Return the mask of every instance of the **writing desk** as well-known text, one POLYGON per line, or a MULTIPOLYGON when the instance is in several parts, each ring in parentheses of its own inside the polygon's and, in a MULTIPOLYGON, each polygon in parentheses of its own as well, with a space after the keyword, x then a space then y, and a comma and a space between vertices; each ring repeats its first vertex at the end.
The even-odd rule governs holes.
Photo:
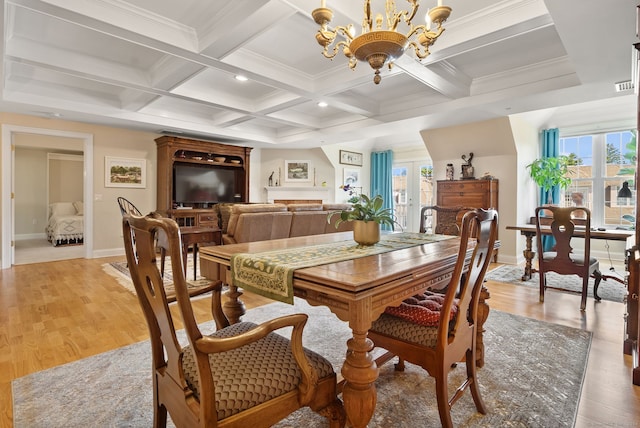
MULTIPOLYGON (((347 322, 352 332, 352 338, 347 341, 346 359, 341 370, 344 381, 342 393, 346 412, 353 428, 365 428, 374 413, 376 398, 375 381, 378 376, 378 369, 371 353, 374 344, 366 337, 373 321, 379 317, 387 306, 399 305, 404 299, 429 289, 443 288, 448 284, 455 265, 460 244, 458 237, 447 240, 391 251, 385 253, 295 270, 293 277, 294 295, 303 299, 315 306, 326 306, 341 320, 347 322)), ((202 274, 208 278, 221 280, 227 284, 231 284, 230 260, 233 253, 255 253, 280 249, 309 246, 353 239, 351 232, 343 232, 266 241, 207 247, 200 248, 202 274)), ((231 322, 237 322, 244 312, 244 307, 239 298, 241 293, 231 285, 224 308, 231 322)), ((483 355, 482 326, 488 315, 488 307, 484 301, 488 296, 486 289, 479 309, 478 348, 478 359, 483 355)), ((475 241, 470 241, 468 256, 470 257, 475 241)))
MULTIPOLYGON (((537 232, 535 224, 523 224, 525 225, 509 226, 506 227, 507 230, 516 230, 526 237, 526 247, 523 253, 525 260, 525 267, 523 275, 521 279, 524 281, 530 279, 537 270, 532 267, 532 261, 536 253, 532 249, 532 241, 537 232)), ((590 230, 591 239, 608 240, 625 241, 630 237, 635 235, 635 231, 631 230, 626 230, 610 229, 602 231, 602 230, 590 230)), ((572 236, 579 237, 585 237, 585 228, 576 227, 572 236)), ((541 226, 541 233, 551 235, 551 231, 550 226, 541 226)), ((613 277, 609 277, 618 280, 619 282, 619 278, 613 277)))

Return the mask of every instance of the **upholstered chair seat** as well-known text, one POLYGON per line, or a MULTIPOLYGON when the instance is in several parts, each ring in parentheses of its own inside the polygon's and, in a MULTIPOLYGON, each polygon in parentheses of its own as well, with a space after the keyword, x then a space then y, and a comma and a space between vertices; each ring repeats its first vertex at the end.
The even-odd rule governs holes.
MULTIPOLYGON (((289 340, 275 333, 271 333, 260 341, 228 351, 209 355, 209 359, 216 384, 216 406, 219 420, 223 419, 297 389, 301 380, 301 373, 291 352, 289 340), (216 373, 223 373, 224 377, 216 376, 216 373)), ((199 396, 199 383, 195 357, 189 345, 184 350, 184 357, 182 363, 187 383, 198 399, 199 396)), ((305 354, 313 368, 317 371, 319 378, 333 375, 333 367, 325 358, 316 353, 305 348, 305 354)), ((234 337, 258 326, 250 322, 242 322, 227 327, 208 336, 213 338, 234 337)))

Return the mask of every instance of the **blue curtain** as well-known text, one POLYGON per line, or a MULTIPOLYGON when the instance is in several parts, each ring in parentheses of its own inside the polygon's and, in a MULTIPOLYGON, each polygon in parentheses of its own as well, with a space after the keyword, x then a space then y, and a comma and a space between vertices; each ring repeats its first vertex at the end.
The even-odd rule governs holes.
MULTIPOLYGON (((542 151, 541 155, 543 158, 550 157, 559 157, 559 132, 557 128, 552 129, 543 130, 542 135, 542 151)), ((558 204, 560 201, 560 190, 559 186, 553 186, 548 192, 543 189, 540 189, 540 204, 543 205, 547 204, 549 200, 549 196, 551 196, 551 204, 558 204)), ((551 250, 555 244, 555 239, 551 236, 543 236, 542 239, 543 247, 544 251, 551 251, 551 250)))
MULTIPOLYGON (((371 157, 370 197, 374 197, 377 195, 381 195, 384 201, 383 207, 386 208, 393 209, 392 169, 393 159, 393 152, 390 150, 380 152, 372 152, 371 157)), ((383 225, 382 230, 392 230, 390 226, 383 225)))

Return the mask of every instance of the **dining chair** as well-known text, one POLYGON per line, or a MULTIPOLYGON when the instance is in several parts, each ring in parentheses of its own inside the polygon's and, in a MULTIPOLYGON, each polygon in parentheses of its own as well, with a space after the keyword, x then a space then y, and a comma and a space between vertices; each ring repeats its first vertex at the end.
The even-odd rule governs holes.
MULTIPOLYGON (((118 197, 117 201, 122 215, 129 214, 134 215, 141 216, 142 214, 136 206, 130 201, 123 197, 118 197)), ((157 246, 160 250, 161 260, 161 275, 164 276, 165 266, 166 249, 167 245, 167 239, 164 233, 159 233, 156 242, 157 246)))
POLYGON ((474 208, 460 207, 443 207, 435 205, 433 206, 425 206, 421 208, 419 233, 427 233, 451 235, 460 235, 460 220, 465 212, 474 208))
MULTIPOLYGON (((388 350, 375 361, 382 364, 394 355, 400 358, 395 367, 399 371, 404 371, 404 362, 408 361, 425 369, 435 380, 436 395, 440 421, 443 427, 452 427, 451 406, 462 396, 465 389, 469 387, 477 410, 482 414, 486 414, 487 410, 481 396, 476 374, 477 370, 476 345, 479 325, 478 305, 485 274, 489 266, 497 235, 498 213, 494 210, 479 209, 466 212, 462 220, 459 249, 456 264, 449 283, 444 294, 427 292, 404 300, 400 306, 386 308, 384 313, 373 323, 368 336, 376 346, 388 350), (466 378, 450 399, 448 384, 448 375, 456 363, 462 361, 466 362, 466 378), (469 240, 476 241, 470 260, 467 256, 469 240)), ((418 425, 432 424, 422 420, 418 425)))
POLYGON ((594 296, 599 300, 597 291, 602 278, 598 260, 590 255, 591 225, 591 213, 588 208, 575 206, 569 207, 542 206, 535 209, 536 239, 538 251, 539 293, 539 301, 544 302, 546 288, 581 294, 580 310, 584 311, 586 307, 588 284, 589 279, 592 275, 595 279, 594 286, 594 296), (580 291, 571 290, 559 287, 553 287, 548 285, 546 276, 547 272, 555 272, 562 275, 576 275, 582 278, 582 287, 580 291), (547 223, 555 242, 555 246, 549 251, 543 250, 542 229, 547 223), (573 238, 582 239, 574 237, 574 231, 579 228, 584 232, 584 247, 582 251, 575 251, 571 245, 573 238), (576 225, 578 218, 581 225, 576 225))
POLYGON ((174 220, 153 215, 141 216, 123 214, 123 233, 127 260, 133 283, 149 329, 152 354, 154 419, 154 427, 166 427, 168 413, 176 427, 269 427, 298 409, 307 406, 328 418, 330 428, 343 428, 347 419, 342 404, 337 395, 336 375, 330 362, 316 353, 302 347, 303 328, 308 318, 307 314, 294 314, 270 320, 259 325, 247 322, 230 325, 221 308, 221 281, 215 281, 212 299, 216 304, 213 313, 218 331, 205 336, 196 322, 183 270, 175 270, 173 275, 177 304, 188 342, 185 347, 179 342, 176 332, 174 315, 171 310, 155 260, 154 239, 160 230, 167 234, 168 252, 172 264, 180 265, 182 259, 179 227, 174 220), (290 339, 273 332, 284 328, 292 328, 290 339))

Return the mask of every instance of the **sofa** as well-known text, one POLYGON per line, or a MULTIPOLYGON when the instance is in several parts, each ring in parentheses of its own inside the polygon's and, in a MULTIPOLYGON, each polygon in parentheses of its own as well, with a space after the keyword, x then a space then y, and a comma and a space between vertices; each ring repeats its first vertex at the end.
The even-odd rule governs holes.
POLYGON ((342 223, 337 230, 335 226, 335 221, 340 215, 334 212, 350 208, 350 204, 296 204, 258 203, 256 204, 234 204, 220 207, 220 213, 223 244, 227 244, 296 237, 352 230, 352 223, 342 223), (327 219, 331 214, 331 224, 327 219))

